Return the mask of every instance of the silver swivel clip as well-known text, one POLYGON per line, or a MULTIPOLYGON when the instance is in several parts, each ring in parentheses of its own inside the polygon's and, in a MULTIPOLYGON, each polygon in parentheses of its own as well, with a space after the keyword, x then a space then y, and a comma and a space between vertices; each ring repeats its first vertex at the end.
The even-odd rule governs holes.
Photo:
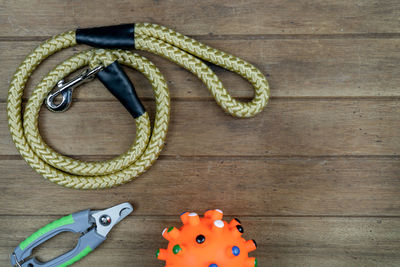
POLYGON ((63 79, 58 82, 56 86, 57 90, 53 93, 49 93, 45 101, 46 106, 50 111, 55 112, 62 112, 66 111, 69 107, 72 101, 72 93, 75 88, 82 84, 93 80, 98 72, 99 72, 105 68, 101 65, 91 69, 87 69, 81 73, 81 74, 67 82, 63 79), (60 94, 62 95, 62 99, 60 103, 56 104, 54 99, 60 94))

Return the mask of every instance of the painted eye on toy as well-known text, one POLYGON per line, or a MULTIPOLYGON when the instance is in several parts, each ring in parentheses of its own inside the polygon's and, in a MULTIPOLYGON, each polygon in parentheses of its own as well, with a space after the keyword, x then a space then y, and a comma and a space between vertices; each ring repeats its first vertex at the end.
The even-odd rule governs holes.
POLYGON ((196 241, 198 244, 202 244, 205 240, 205 239, 204 235, 199 235, 196 237, 196 241))
POLYGON ((242 226, 241 225, 237 225, 236 227, 239 232, 242 233, 244 232, 244 230, 242 226))

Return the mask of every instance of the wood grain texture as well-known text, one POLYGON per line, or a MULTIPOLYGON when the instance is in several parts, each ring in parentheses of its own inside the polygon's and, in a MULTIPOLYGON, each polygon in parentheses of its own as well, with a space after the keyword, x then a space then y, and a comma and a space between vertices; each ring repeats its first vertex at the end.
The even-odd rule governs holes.
MULTIPOLYGON (((0 266, 9 266, 9 255, 18 244, 40 227, 60 217, 87 208, 102 209, 128 200, 136 210, 110 233, 108 240, 76 266, 163 266, 154 257, 156 249, 168 245, 161 237, 162 228, 169 226, 179 226, 178 215, 185 210, 202 213, 209 208, 221 208, 227 220, 238 216, 244 224, 246 239, 256 238, 259 248, 251 254, 259 259, 259 266, 400 266, 400 101, 400 2, 395 0, 335 1, 244 0, 196 1, 183 0, 91 1, 26 0, 16 1, 0 0, 0 221, 0 266), (46 38, 70 29, 134 22, 150 22, 162 24, 210 45, 238 56, 254 64, 267 76, 271 87, 272 99, 267 109, 253 119, 235 119, 223 113, 199 80, 186 71, 162 58, 139 51, 158 66, 168 82, 172 98, 172 115, 166 145, 159 160, 147 172, 131 183, 110 190, 82 191, 66 189, 44 180, 21 159, 9 135, 6 114, 7 89, 14 71, 27 54, 46 38)), ((96 80, 74 91, 75 102, 65 114, 53 114, 43 109, 40 115, 40 131, 50 145, 61 152, 83 160, 106 160, 125 151, 135 138, 134 122, 120 104, 96 80)), ((46 261, 74 247, 77 235, 64 234, 40 247, 35 253, 46 261)), ((211 66, 232 94, 245 100, 251 99, 253 92, 243 79, 217 67, 211 66)), ((28 83, 27 98, 34 87, 51 68, 71 55, 88 47, 78 46, 54 55, 41 65, 28 83)), ((154 116, 154 100, 149 83, 137 72, 126 69, 147 109, 154 116)))
MULTIPOLYGON (((299 40, 295 39, 283 40, 212 40, 204 39, 205 43, 238 56, 252 63, 260 69, 267 77, 271 87, 272 97, 341 97, 350 96, 355 97, 400 96, 400 71, 396 63, 400 61, 400 39, 369 39, 337 39, 299 40)), ((160 69, 167 80, 172 98, 212 99, 211 95, 203 84, 193 75, 174 64, 157 56, 138 51, 152 60, 160 69)), ((41 42, 24 42, 3 42, 5 49, 0 49, 0 58, 8 68, 0 69, 0 84, 1 88, 7 88, 15 70, 28 53, 41 42)), ((220 68, 212 67, 233 96, 251 98, 253 94, 253 90, 247 82, 240 77, 220 68)), ((34 74, 28 85, 27 97, 32 89, 46 73, 60 62, 76 52, 88 48, 85 46, 79 46, 58 53, 44 62, 34 74)), ((74 92, 74 98, 86 100, 110 100, 114 99, 100 83, 92 82, 81 87, 74 92)), ((153 98, 153 93, 150 84, 138 72, 128 70, 140 97, 153 98)), ((7 90, 0 90, 0 99, 6 99, 7 90)))
MULTIPOLYGON (((246 218, 241 218, 245 232, 244 236, 248 239, 257 236, 258 249, 250 254, 259 259, 260 266, 374 266, 378 265, 389 266, 396 266, 400 264, 400 258, 398 254, 400 233, 400 218, 326 218, 322 217, 308 218, 290 218, 280 217, 258 218, 246 218)), ((167 242, 161 238, 161 230, 168 226, 178 226, 179 222, 175 218, 165 217, 150 217, 131 216, 126 219, 111 232, 106 242, 75 266, 93 266, 101 262, 102 266, 162 266, 161 262, 155 259, 156 249, 167 247, 167 242)), ((17 216, 1 216, 0 219, 9 221, 0 237, 0 261, 5 262, 7 253, 29 234, 35 230, 34 225, 45 225, 58 217, 17 216), (12 237, 3 233, 14 233, 12 237)), ((57 242, 50 242, 37 252, 43 259, 48 259, 74 246, 75 236, 67 236, 57 242)))
MULTIPOLYGON (((167 139, 167 144, 161 155, 180 156, 281 156, 368 155, 398 155, 400 144, 399 100, 298 100, 285 99, 272 101, 265 111, 252 119, 237 119, 225 114, 213 101, 172 101, 171 121, 167 139)), ((134 121, 119 102, 76 102, 68 112, 62 114, 52 113, 44 109, 40 117, 40 127, 42 135, 48 143, 62 153, 70 155, 117 155, 128 149, 135 137, 134 121)), ((9 136, 5 114, 0 114, 0 155, 16 155, 17 152, 9 136)), ((146 100, 145 106, 152 114, 154 102, 146 100)), ((5 104, 0 104, 1 108, 5 109, 5 104)))
POLYGON ((201 211, 204 207, 221 208, 227 215, 246 216, 372 216, 397 216, 400 211, 400 195, 398 191, 400 184, 398 177, 399 158, 348 158, 270 158, 189 158, 161 157, 153 167, 135 181, 110 190, 84 191, 65 189, 45 180, 28 167, 24 160, 1 160, 0 166, 4 173, 0 177, 1 203, 14 203, 1 208, 4 215, 61 215, 89 207, 96 208, 111 206, 115 203, 129 201, 136 206, 135 215, 149 216, 154 215, 177 215, 186 210, 201 211), (43 209, 42 199, 51 199, 52 204, 43 209), (28 196, 15 202, 15 195, 28 196))
POLYGON ((377 1, 364 1, 360 2, 341 0, 333 2, 320 0, 314 1, 306 1, 274 0, 270 1, 258 0, 254 1, 246 0, 233 1, 225 0, 216 2, 211 0, 204 1, 158 0, 150 2, 143 0, 133 2, 120 0, 111 2, 104 0, 94 2, 68 1, 33 1, 25 0, 17 2, 2 0, 0 8, 8 12, 1 12, 0 20, 5 24, 0 31, 0 36, 28 36, 53 35, 65 30, 66 24, 71 28, 139 22, 152 22, 172 27, 181 32, 194 35, 249 34, 321 34, 383 33, 398 33, 399 29, 398 16, 399 2, 395 0, 388 0, 381 4, 377 1))

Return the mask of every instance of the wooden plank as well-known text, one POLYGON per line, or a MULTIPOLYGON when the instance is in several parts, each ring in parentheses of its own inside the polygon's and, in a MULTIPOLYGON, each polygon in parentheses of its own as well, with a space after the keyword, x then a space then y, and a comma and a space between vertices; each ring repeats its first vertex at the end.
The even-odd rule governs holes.
POLYGON ((398 33, 400 28, 398 22, 400 6, 399 2, 395 0, 387 0, 384 4, 374 1, 365 1, 361 2, 340 0, 333 2, 320 0, 316 1, 306 1, 274 0, 270 1, 258 0, 242 0, 233 2, 226 0, 216 2, 211 0, 198 2, 174 0, 149 2, 144 0, 132 2, 120 0, 111 2, 104 0, 88 3, 83 1, 75 2, 50 0, 46 1, 31 1, 25 0, 16 2, 3 0, 0 4, 1 9, 0 20, 4 26, 0 30, 0 36, 32 36, 53 35, 71 29, 79 27, 98 26, 138 22, 151 22, 169 26, 183 33, 195 35, 204 34, 216 35, 227 34, 340 34, 367 33, 398 33))
MULTIPOLYGON (((271 86, 271 93, 273 97, 291 97, 295 96, 308 97, 321 96, 325 97, 362 96, 400 96, 399 86, 400 82, 399 53, 400 39, 346 39, 294 40, 267 40, 203 40, 208 44, 241 57, 256 65, 267 76, 271 86)), ((158 66, 167 80, 173 98, 212 98, 205 86, 194 76, 178 66, 167 61, 157 56, 141 52, 158 66)), ((0 42, 5 49, 0 49, 0 56, 4 64, 9 67, 0 69, 0 86, 5 89, 0 91, 0 99, 5 99, 7 95, 7 88, 15 70, 29 52, 38 45, 40 41, 30 42, 0 42)), ((254 94, 249 84, 238 76, 230 73, 219 68, 213 67, 216 73, 222 80, 233 96, 251 98, 254 94)), ((88 48, 84 46, 79 46, 72 49, 58 53, 42 64, 35 73, 30 81, 28 88, 31 90, 50 69, 76 52, 88 48)), ((99 82, 93 82, 81 87, 73 93, 77 99, 103 100, 114 99, 103 87, 99 82)), ((152 88, 145 78, 134 71, 127 70, 133 81, 140 97, 153 98, 152 88)))
MULTIPOLYGON (((399 111, 400 103, 396 100, 356 100, 306 100, 281 99, 272 101, 265 111, 252 119, 237 119, 225 114, 213 101, 173 101, 170 127, 167 139, 167 144, 162 153, 163 155, 180 156, 299 156, 352 155, 398 155, 400 131, 399 111)), ((119 102, 76 102, 67 113, 55 114, 43 109, 40 118, 40 131, 49 144, 63 154, 74 155, 116 155, 125 151, 133 142, 135 131, 133 120, 119 102)), ((5 113, 0 113, 0 155, 16 155, 17 152, 10 138, 5 113)), ((146 101, 145 105, 152 115, 153 102, 146 101)), ((1 102, 0 107, 5 110, 5 104, 1 102)))
POLYGON ((277 159, 215 158, 161 158, 144 174, 134 181, 122 186, 105 191, 83 191, 64 188, 47 181, 37 174, 23 160, 0 160, 0 192, 1 214, 14 215, 60 215, 69 213, 75 209, 84 209, 88 207, 99 208, 120 202, 129 201, 135 205, 137 215, 178 215, 186 209, 198 211, 208 208, 221 208, 227 215, 250 216, 278 215, 345 216, 396 216, 400 214, 400 183, 398 176, 400 168, 398 158, 346 158, 288 158, 277 159), (43 201, 51 199, 51 205, 43 206, 43 201))
MULTIPOLYGON (((33 171, 19 156, 9 136, 5 111, 0 113, 0 217, 3 223, 0 233, 0 265, 9 264, 9 254, 21 241, 40 227, 62 216, 85 208, 100 209, 126 201, 134 204, 135 212, 114 229, 105 243, 76 266, 163 266, 154 256, 156 249, 167 245, 160 235, 164 226, 179 226, 178 214, 186 210, 202 213, 208 208, 221 208, 227 220, 238 216, 243 222, 246 239, 255 238, 260 247, 250 255, 258 258, 261 266, 400 266, 400 186, 399 173, 400 125, 399 116, 400 106, 399 29, 400 1, 388 0, 383 3, 375 1, 291 1, 287 0, 191 1, 166 0, 162 1, 97 1, 96 4, 53 0, 0 1, 0 57, 5 68, 0 68, 0 109, 6 110, 7 87, 16 67, 33 48, 49 36, 74 28, 147 21, 168 26, 251 62, 267 75, 271 85, 272 101, 266 110, 253 119, 241 120, 225 115, 212 99, 204 86, 191 74, 159 57, 143 53, 155 62, 167 79, 173 100, 170 128, 166 145, 159 160, 143 175, 135 181, 107 191, 82 191, 67 189, 49 182, 33 171)), ((59 151, 84 160, 103 160, 124 152, 135 137, 133 120, 97 80, 76 91, 74 97, 78 99, 66 114, 57 114, 41 111, 40 129, 46 140, 59 151)), ((78 236, 64 234, 37 249, 42 259, 49 259, 73 247, 78 236)), ((239 77, 212 66, 233 96, 248 99, 252 97, 252 91, 247 83, 239 77)), ((69 56, 87 47, 81 46, 59 53, 40 66, 29 84, 28 96, 31 89, 47 71, 69 56)), ((127 70, 150 114, 154 116, 154 103, 150 85, 136 72, 127 70)))
MULTIPOLYGON (((260 265, 283 266, 372 266, 378 265, 391 266, 398 266, 400 262, 398 251, 400 247, 398 241, 400 237, 400 218, 306 218, 302 217, 286 218, 279 217, 263 218, 246 217, 241 219, 245 232, 244 237, 248 239, 255 238, 258 244, 257 250, 249 254, 258 258, 260 265)), ((161 236, 162 228, 169 226, 180 226, 176 216, 171 218, 157 217, 138 217, 133 214, 117 225, 109 235, 107 241, 75 266, 93 266, 101 262, 103 266, 162 266, 162 262, 155 259, 155 250, 166 247, 167 243, 161 236)), ((0 261, 6 262, 10 253, 21 241, 38 228, 56 219, 58 217, 25 217, 1 216, 3 223, 3 229, 0 233, 0 261)), ((76 241, 76 237, 71 235, 63 236, 48 242, 37 251, 43 260, 47 260, 72 247, 76 241)))

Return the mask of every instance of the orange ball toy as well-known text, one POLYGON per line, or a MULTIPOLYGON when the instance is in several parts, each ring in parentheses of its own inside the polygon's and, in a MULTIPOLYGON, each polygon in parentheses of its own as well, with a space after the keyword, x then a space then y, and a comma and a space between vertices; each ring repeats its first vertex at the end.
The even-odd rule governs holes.
POLYGON ((162 236, 169 241, 167 249, 159 249, 156 254, 157 258, 166 262, 166 267, 257 267, 257 262, 256 258, 248 257, 248 253, 256 249, 256 242, 253 240, 246 241, 242 236, 243 232, 243 227, 238 219, 234 219, 229 223, 222 220, 223 214, 221 210, 207 210, 202 219, 195 213, 184 212, 180 217, 183 225, 180 229, 173 227, 164 229, 162 236))

